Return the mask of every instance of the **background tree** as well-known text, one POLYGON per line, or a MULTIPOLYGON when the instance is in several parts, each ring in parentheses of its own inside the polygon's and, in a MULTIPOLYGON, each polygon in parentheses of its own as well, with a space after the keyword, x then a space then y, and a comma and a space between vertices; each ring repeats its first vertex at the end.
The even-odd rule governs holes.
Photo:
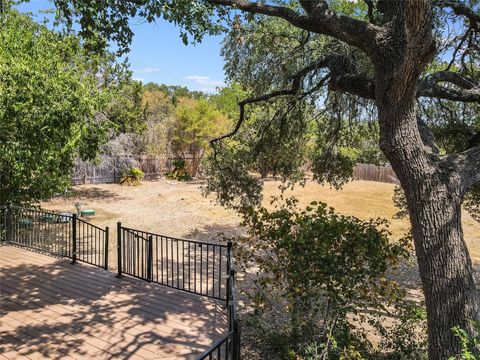
MULTIPOLYGON (((428 315, 430 359, 442 359, 461 350, 459 342, 452 334, 451 328, 457 324, 471 333, 476 332, 469 321, 480 319, 478 295, 471 262, 463 236, 461 221, 461 207, 465 194, 480 181, 480 146, 474 144, 464 151, 445 154, 440 152, 430 129, 420 116, 418 98, 441 99, 468 104, 480 101, 478 81, 478 33, 480 18, 476 1, 434 0, 403 1, 367 0, 362 2, 314 0, 259 2, 244 0, 179 0, 173 8, 167 0, 116 1, 102 2, 55 0, 60 18, 70 25, 75 18, 79 20, 82 35, 92 40, 88 45, 99 48, 112 40, 117 42, 122 50, 127 50, 132 35, 129 25, 130 17, 140 16, 151 22, 160 17, 183 26, 183 41, 189 40, 188 33, 197 42, 204 33, 218 34, 228 26, 239 33, 237 44, 241 45, 248 34, 274 19, 281 19, 277 27, 287 30, 283 33, 274 32, 275 37, 268 43, 268 53, 256 64, 251 64, 250 79, 256 79, 257 90, 251 98, 240 101, 240 120, 231 132, 213 142, 216 146, 221 140, 235 135, 245 121, 245 106, 279 97, 295 102, 322 99, 322 89, 328 85, 329 92, 340 92, 358 97, 357 105, 365 110, 358 113, 367 116, 371 108, 378 118, 380 133, 379 146, 393 168, 405 192, 428 315), (235 15, 239 11, 247 15, 243 20, 235 15)), ((244 59, 267 49, 250 46, 244 59)), ((243 185, 255 184, 241 179, 243 185)), ((253 35, 250 45, 256 41, 253 35)))
POLYGON ((204 99, 197 100, 190 98, 179 98, 176 110, 176 121, 173 129, 172 138, 172 151, 179 158, 191 160, 190 167, 190 175, 195 176, 199 166, 209 146, 208 142, 211 138, 219 135, 226 131, 230 124, 229 119, 217 110, 204 99))
POLYGON ((103 112, 113 126, 117 133, 134 133, 138 134, 143 132, 146 127, 144 109, 142 105, 143 89, 141 82, 131 80, 128 73, 127 77, 106 86, 109 92, 110 100, 103 112))
POLYGON ((145 145, 145 152, 149 154, 153 154, 166 157, 170 157, 171 147, 171 137, 175 120, 175 113, 173 104, 171 98, 161 90, 145 90, 142 100, 142 104, 144 109, 146 122, 146 129, 144 132, 143 137, 145 145))
POLYGON ((187 97, 196 99, 200 99, 205 97, 204 93, 197 91, 190 91, 187 87, 176 85, 171 85, 159 84, 150 82, 144 85, 144 89, 147 91, 160 91, 164 93, 170 97, 173 104, 177 104, 178 99, 183 97, 187 97))

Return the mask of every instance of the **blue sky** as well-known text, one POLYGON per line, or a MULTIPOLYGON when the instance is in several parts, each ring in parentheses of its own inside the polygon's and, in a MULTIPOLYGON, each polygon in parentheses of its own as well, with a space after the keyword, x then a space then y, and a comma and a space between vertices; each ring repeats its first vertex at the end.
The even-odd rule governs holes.
MULTIPOLYGON (((127 55, 130 62, 134 78, 146 82, 150 81, 172 85, 182 85, 194 90, 209 92, 214 92, 216 87, 220 86, 224 83, 223 60, 220 55, 222 37, 206 36, 201 44, 185 46, 179 36, 179 29, 173 25, 163 21, 149 24, 132 20, 132 30, 135 34, 130 48, 131 52, 127 55)), ((36 14, 36 19, 40 21, 47 15, 38 13, 38 10, 53 9, 53 4, 47 0, 32 0, 28 3, 24 3, 18 6, 19 10, 36 14)))

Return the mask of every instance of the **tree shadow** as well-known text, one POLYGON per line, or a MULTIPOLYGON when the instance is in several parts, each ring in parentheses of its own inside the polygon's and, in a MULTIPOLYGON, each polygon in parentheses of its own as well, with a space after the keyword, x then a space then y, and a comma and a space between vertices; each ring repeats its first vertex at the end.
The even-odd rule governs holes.
POLYGON ((74 187, 66 194, 62 196, 66 199, 78 199, 79 201, 96 200, 108 200, 106 199, 115 200, 121 200, 126 199, 111 191, 95 187, 84 188, 74 187))
POLYGON ((215 243, 222 243, 222 236, 231 237, 237 237, 241 236, 245 234, 245 229, 240 226, 227 225, 223 224, 213 224, 211 225, 206 225, 201 228, 196 228, 186 235, 186 238, 198 240, 199 241, 215 243))
POLYGON ((82 264, 70 265, 68 261, 55 259, 16 248, 5 246, 0 249, 2 255, 0 268, 2 273, 0 317, 2 325, 0 332, 0 353, 13 350, 22 355, 26 356, 38 353, 53 359, 75 358, 116 359, 145 358, 156 359, 175 357, 193 359, 226 333, 227 321, 224 303, 130 278, 116 279, 113 273, 82 264))

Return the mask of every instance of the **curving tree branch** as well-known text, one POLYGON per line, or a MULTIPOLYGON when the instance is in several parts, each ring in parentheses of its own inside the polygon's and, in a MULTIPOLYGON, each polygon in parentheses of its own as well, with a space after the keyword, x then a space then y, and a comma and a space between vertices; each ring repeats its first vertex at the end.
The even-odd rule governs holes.
POLYGON ((461 188, 460 190, 463 195, 471 189, 476 184, 480 183, 480 146, 476 146, 460 153, 449 155, 444 158, 442 162, 443 167, 448 168, 455 168, 461 180, 461 188))
MULTIPOLYGON (((240 129, 245 119, 245 105, 266 101, 276 97, 285 96, 292 96, 297 95, 301 98, 311 94, 316 91, 324 85, 328 79, 332 80, 335 76, 335 83, 344 83, 349 86, 350 82, 342 79, 349 76, 345 73, 352 69, 353 64, 351 63, 350 59, 342 55, 334 54, 310 64, 298 71, 291 79, 291 84, 290 88, 274 91, 270 93, 255 97, 248 98, 243 100, 238 103, 240 111, 240 116, 233 130, 225 134, 210 141, 211 146, 224 139, 234 136, 240 129), (308 90, 301 91, 305 77, 310 73, 321 68, 330 68, 330 73, 325 76, 318 82, 308 90)), ((352 92, 354 87, 351 87, 352 92)), ((364 95, 367 96, 366 92, 364 95)))
POLYGON ((451 71, 440 71, 427 76, 422 80, 420 80, 418 85, 417 96, 436 98, 454 101, 471 102, 480 102, 480 86, 473 80, 451 71), (454 87, 449 87, 438 85, 441 83, 445 83, 456 86, 454 87))
POLYGON ((284 19, 296 27, 316 33, 331 36, 360 49, 368 55, 373 57, 377 53, 380 46, 377 41, 378 36, 383 30, 382 28, 373 24, 346 16, 337 14, 329 8, 326 2, 322 0, 306 0, 301 3, 307 14, 305 15, 301 14, 289 8, 282 6, 276 6, 258 2, 254 2, 243 0, 203 0, 211 4, 236 8, 250 13, 257 14, 267 15, 284 19))
POLYGON ((440 0, 435 2, 436 6, 444 8, 450 8, 455 14, 459 16, 463 16, 468 19, 469 23, 470 23, 470 27, 476 31, 478 31, 480 26, 480 15, 471 8, 463 3, 456 0, 440 0))

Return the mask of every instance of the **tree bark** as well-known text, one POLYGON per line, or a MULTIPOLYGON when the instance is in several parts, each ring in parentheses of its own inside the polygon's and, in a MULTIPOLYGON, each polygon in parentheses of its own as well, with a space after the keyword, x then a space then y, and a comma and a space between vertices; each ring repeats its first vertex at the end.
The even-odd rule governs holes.
POLYGON ((461 220, 462 189, 460 176, 452 169, 442 168, 442 164, 438 155, 429 151, 427 145, 422 142, 417 124, 413 97, 410 101, 400 101, 393 104, 387 101, 377 103, 381 128, 381 147, 388 158, 404 189, 408 205, 417 259, 426 303, 428 323, 429 360, 442 360, 459 353, 461 344, 454 336, 451 329, 455 326, 459 326, 473 335, 474 332, 471 321, 480 319, 478 299, 472 264, 464 238, 461 220))

